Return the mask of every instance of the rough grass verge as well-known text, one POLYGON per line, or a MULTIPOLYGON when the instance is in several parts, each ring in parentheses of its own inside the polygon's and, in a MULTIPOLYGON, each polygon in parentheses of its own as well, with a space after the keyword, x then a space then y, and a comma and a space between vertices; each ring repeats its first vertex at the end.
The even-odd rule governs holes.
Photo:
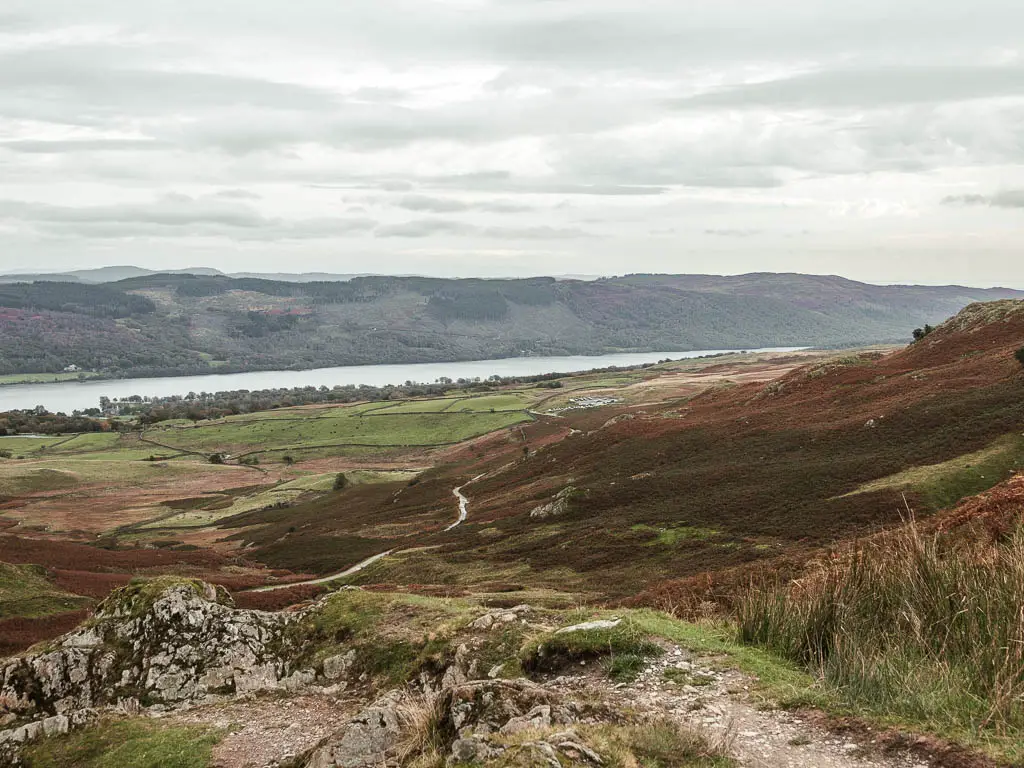
POLYGON ((22 752, 23 768, 146 768, 207 768, 211 763, 212 748, 222 737, 218 731, 200 726, 174 727, 147 720, 108 720, 93 727, 62 736, 47 738, 26 747, 22 752))
POLYGON ((529 673, 553 672, 570 664, 608 657, 608 672, 619 675, 628 675, 631 669, 639 672, 638 661, 664 653, 662 647, 650 640, 647 634, 633 621, 623 621, 614 627, 550 633, 530 640, 520 651, 519 659, 523 669, 529 673), (633 657, 629 661, 622 657, 633 657))
POLYGON ((850 708, 884 719, 950 736, 1015 761, 1024 755, 1024 525, 1002 542, 986 543, 926 536, 911 523, 901 533, 864 548, 845 559, 826 562, 817 573, 790 585, 752 591, 737 606, 738 640, 772 650, 818 675, 850 708))

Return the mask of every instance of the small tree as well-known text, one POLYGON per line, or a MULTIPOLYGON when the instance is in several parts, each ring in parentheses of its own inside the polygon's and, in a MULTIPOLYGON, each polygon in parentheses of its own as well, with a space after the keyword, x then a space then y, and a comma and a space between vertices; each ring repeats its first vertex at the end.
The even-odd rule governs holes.
POLYGON ((340 491, 347 487, 348 483, 347 476, 343 473, 339 472, 336 476, 333 485, 333 491, 340 491))
POLYGON ((224 464, 224 455, 220 453, 214 453, 209 456, 209 463, 219 465, 224 464))
POLYGON ((1018 349, 1016 353, 1015 352, 1015 357, 1022 366, 1024 366, 1024 347, 1018 349))
POLYGON ((917 328, 912 331, 913 335, 914 341, 919 341, 934 331, 935 329, 932 325, 927 324, 922 328, 917 328))

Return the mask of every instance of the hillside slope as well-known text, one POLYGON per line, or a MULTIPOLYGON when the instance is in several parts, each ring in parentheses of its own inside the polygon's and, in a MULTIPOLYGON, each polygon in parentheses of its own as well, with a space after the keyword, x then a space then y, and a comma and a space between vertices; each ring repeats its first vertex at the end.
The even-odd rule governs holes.
POLYGON ((59 283, 9 284, 0 289, 0 373, 54 373, 71 364, 110 376, 162 375, 382 363, 431 362, 531 355, 594 354, 628 350, 671 351, 779 346, 836 346, 907 339, 910 329, 945 318, 974 300, 1024 295, 1008 290, 953 287, 873 286, 828 276, 755 274, 735 277, 641 275, 591 281, 538 278, 519 280, 454 280, 408 277, 360 277, 344 282, 291 282, 217 275, 163 274, 143 275, 101 285, 59 283))
POLYGON ((442 555, 455 567, 483 560, 494 564, 495 573, 528 564, 537 581, 584 583, 608 595, 627 596, 665 580, 726 571, 759 563, 798 563, 832 543, 899 523, 909 507, 922 517, 993 486, 1024 465, 1024 371, 1013 355, 1024 343, 1024 301, 1007 301, 971 306, 919 342, 897 353, 860 355, 803 367, 773 382, 716 386, 690 399, 683 397, 653 406, 615 408, 571 417, 574 434, 509 465, 471 463, 466 474, 491 466, 492 473, 471 487, 475 520, 442 555), (538 507, 561 499, 553 515, 531 515, 538 507))

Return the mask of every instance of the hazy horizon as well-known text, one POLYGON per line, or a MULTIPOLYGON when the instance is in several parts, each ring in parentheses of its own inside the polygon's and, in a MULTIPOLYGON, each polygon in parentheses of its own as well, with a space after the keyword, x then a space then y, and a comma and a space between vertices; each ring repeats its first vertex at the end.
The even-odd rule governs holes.
POLYGON ((881 2, 839 7, 816 0, 700 0, 687 4, 614 0, 382 0, 351 5, 310 0, 300 7, 272 0, 156 3, 7 0, 0 15, 0 272, 59 272, 127 264, 156 270, 206 266, 229 272, 418 274, 450 277, 781 272, 834 274, 868 283, 1024 287, 1024 140, 1024 51, 1014 30, 1024 28, 1024 6, 1006 0, 881 2))

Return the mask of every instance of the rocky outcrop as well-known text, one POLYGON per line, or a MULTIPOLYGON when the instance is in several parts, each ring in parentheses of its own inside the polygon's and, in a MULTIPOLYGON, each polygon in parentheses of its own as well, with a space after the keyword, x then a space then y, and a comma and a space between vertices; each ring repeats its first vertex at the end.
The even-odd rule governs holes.
POLYGON ((570 485, 560 491, 548 502, 542 505, 535 507, 530 513, 531 519, 543 519, 560 516, 569 510, 571 501, 576 497, 581 494, 580 490, 574 486, 570 485))
MULTIPOLYGON (((433 734, 437 745, 445 751, 450 765, 479 762, 499 756, 505 751, 501 737, 575 723, 580 720, 580 707, 539 685, 521 680, 474 680, 424 694, 394 692, 376 701, 346 722, 339 732, 326 743, 311 752, 301 764, 305 768, 369 768, 392 764, 405 748, 418 743, 425 731, 433 734)), ((572 732, 557 734, 554 745, 546 743, 553 753, 572 747, 575 755, 592 755, 596 766, 603 761, 572 732)))
POLYGON ((160 580, 119 590, 102 603, 91 621, 42 650, 7 660, 0 665, 0 724, 8 726, 0 734, 0 748, 55 730, 64 730, 95 708, 115 706, 131 711, 144 707, 174 706, 220 694, 236 694, 276 688, 291 689, 314 678, 311 670, 294 670, 280 655, 287 615, 235 609, 225 590, 191 580, 160 580))

